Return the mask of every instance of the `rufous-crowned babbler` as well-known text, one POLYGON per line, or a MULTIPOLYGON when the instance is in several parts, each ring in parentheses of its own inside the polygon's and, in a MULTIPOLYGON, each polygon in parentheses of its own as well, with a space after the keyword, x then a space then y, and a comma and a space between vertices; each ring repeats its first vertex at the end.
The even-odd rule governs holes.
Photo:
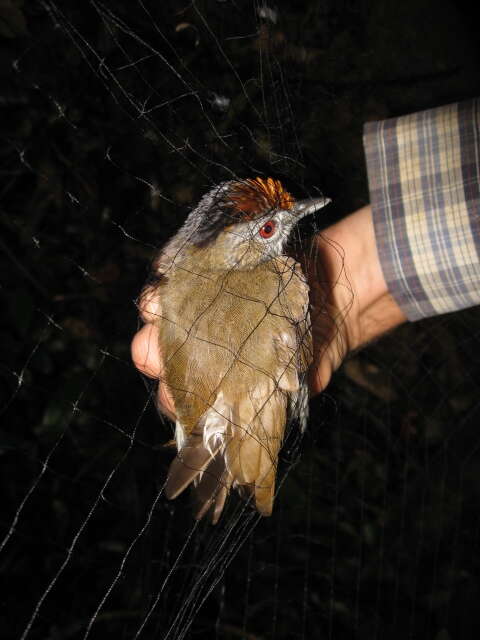
POLYGON ((176 419, 175 440, 178 453, 171 465, 165 487, 166 497, 175 499, 188 485, 193 484, 195 497, 195 517, 199 519, 208 512, 214 524, 218 521, 230 488, 236 488, 242 497, 249 499, 260 514, 267 516, 272 512, 278 457, 287 423, 295 419, 304 430, 308 414, 307 370, 312 359, 312 340, 309 313, 309 289, 299 263, 282 253, 292 230, 301 218, 325 206, 330 200, 323 197, 296 201, 278 180, 258 178, 223 182, 204 195, 175 236, 163 247, 153 264, 152 277, 142 293, 143 305, 146 298, 158 329, 164 371, 160 384, 166 384, 174 402, 176 419))

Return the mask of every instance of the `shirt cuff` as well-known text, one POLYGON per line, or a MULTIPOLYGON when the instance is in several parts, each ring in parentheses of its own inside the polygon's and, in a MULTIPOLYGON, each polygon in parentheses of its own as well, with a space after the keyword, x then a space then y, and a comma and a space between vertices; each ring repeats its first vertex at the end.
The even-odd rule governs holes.
POLYGON ((383 121, 366 123, 364 127, 364 145, 377 246, 382 269, 390 292, 410 321, 480 304, 480 159, 479 98, 383 121))

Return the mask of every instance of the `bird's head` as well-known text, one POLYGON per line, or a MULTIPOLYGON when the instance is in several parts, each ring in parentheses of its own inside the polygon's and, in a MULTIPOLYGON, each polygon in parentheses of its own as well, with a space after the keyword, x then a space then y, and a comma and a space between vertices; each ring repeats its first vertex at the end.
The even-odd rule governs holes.
POLYGON ((322 197, 296 201, 280 182, 271 178, 265 179, 258 178, 223 182, 212 189, 202 197, 198 205, 190 214, 185 224, 177 235, 175 244, 182 242, 189 246, 202 262, 208 261, 209 268, 217 270, 234 269, 250 270, 259 264, 282 254, 284 247, 293 228, 301 218, 325 206, 331 200, 322 197))

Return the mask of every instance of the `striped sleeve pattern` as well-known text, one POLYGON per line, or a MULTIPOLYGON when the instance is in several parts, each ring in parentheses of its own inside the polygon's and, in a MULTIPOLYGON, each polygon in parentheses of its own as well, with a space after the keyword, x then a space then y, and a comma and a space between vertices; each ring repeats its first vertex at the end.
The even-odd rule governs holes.
POLYGON ((480 100, 476 99, 409 115, 366 124, 364 130, 364 144, 376 238, 380 261, 389 290, 410 321, 480 304, 480 100))

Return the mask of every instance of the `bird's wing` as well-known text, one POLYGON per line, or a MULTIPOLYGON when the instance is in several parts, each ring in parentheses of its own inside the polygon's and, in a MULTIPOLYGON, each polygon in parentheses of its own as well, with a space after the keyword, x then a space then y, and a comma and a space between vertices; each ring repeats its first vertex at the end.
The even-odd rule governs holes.
POLYGON ((219 393, 213 406, 205 412, 197 428, 189 434, 171 466, 165 488, 167 498, 174 498, 193 482, 196 504, 195 514, 198 519, 209 512, 213 523, 217 522, 223 508, 228 491, 233 484, 243 496, 249 498, 262 515, 270 515, 272 510, 278 454, 281 446, 286 418, 287 395, 270 380, 270 384, 260 384, 249 394, 229 404, 223 393, 219 393))
POLYGON ((272 261, 280 276, 283 288, 279 295, 278 302, 291 326, 291 331, 288 339, 289 347, 294 349, 295 368, 300 372, 306 372, 312 360, 313 353, 311 327, 309 309, 309 288, 300 265, 291 257, 281 256, 272 261))
MULTIPOLYGON (((262 515, 269 515, 272 510, 278 457, 288 416, 305 417, 308 403, 304 376, 311 359, 311 341, 308 311, 308 288, 300 268, 291 258, 283 257, 272 261, 270 274, 262 273, 259 287, 266 285, 265 279, 270 278, 271 299, 266 306, 251 300, 264 292, 254 293, 253 274, 249 275, 250 299, 234 294, 247 289, 240 273, 229 279, 227 294, 221 296, 206 289, 204 299, 214 300, 217 307, 209 306, 201 320, 208 329, 197 323, 198 333, 190 331, 186 339, 174 323, 163 325, 162 331, 174 331, 164 352, 168 362, 171 350, 176 363, 167 375, 178 409, 177 438, 178 454, 171 466, 165 489, 167 497, 174 498, 190 484, 195 487, 196 517, 200 518, 208 512, 214 523, 219 519, 229 488, 237 488, 242 496, 247 497, 262 515), (237 321, 236 338, 238 346, 227 350, 218 343, 228 344, 226 336, 234 317, 237 321), (242 314, 252 323, 239 328, 242 314), (210 341, 199 339, 203 329, 210 341), (228 319, 229 325, 222 323, 221 318, 228 319)), ((190 299, 183 313, 193 313, 190 299)), ((186 322, 185 316, 179 317, 178 322, 186 322)), ((195 309, 195 318, 201 314, 195 309)))
POLYGON ((306 428, 309 408, 308 404, 309 396, 307 372, 313 358, 313 347, 311 326, 309 310, 309 288, 300 265, 290 257, 281 256, 275 260, 275 267, 280 274, 284 289, 279 297, 279 302, 289 320, 289 330, 281 332, 275 339, 275 345, 279 361, 284 363, 285 369, 284 380, 290 382, 288 401, 288 420, 298 420, 302 433, 306 428))

